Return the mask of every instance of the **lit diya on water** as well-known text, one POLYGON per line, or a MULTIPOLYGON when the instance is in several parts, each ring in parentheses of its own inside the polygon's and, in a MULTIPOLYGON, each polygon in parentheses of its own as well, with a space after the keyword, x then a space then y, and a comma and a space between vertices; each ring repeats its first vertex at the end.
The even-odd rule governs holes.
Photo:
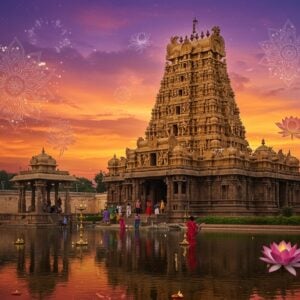
POLYGON ((178 290, 177 294, 174 294, 170 297, 173 299, 183 299, 183 295, 180 290, 179 292, 178 290))

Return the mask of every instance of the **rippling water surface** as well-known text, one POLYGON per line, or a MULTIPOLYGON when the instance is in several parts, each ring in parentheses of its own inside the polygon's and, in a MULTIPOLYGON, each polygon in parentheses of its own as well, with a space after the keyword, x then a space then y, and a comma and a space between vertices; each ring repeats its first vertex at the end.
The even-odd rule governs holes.
POLYGON ((180 247, 179 243, 183 238, 183 232, 170 231, 142 230, 138 232, 130 231, 120 234, 117 230, 101 229, 91 229, 84 233, 89 243, 87 249, 72 247, 72 243, 78 239, 78 233, 57 229, 8 229, 0 228, 0 299, 69 299, 171 299, 171 295, 180 290, 187 300, 201 299, 300 299, 300 274, 295 277, 283 270, 269 274, 265 263, 260 260, 262 246, 273 241, 279 242, 283 239, 299 244, 300 238, 296 235, 209 233, 199 233, 196 245, 187 249, 180 247), (20 236, 25 237, 26 243, 24 247, 16 246, 12 243, 20 236), (16 289, 20 292, 19 296, 11 295, 16 289))

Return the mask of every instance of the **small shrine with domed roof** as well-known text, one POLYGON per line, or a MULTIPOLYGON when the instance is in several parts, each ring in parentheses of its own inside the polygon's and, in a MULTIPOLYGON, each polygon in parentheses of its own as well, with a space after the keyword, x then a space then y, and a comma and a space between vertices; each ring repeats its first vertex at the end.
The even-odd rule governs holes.
POLYGON ((43 148, 40 154, 32 157, 29 164, 31 168, 30 170, 22 171, 11 179, 19 189, 18 213, 23 213, 27 212, 34 213, 40 213, 61 212, 62 210, 66 213, 70 213, 70 199, 69 194, 70 184, 76 180, 75 176, 71 176, 68 171, 62 171, 58 170, 56 160, 51 156, 47 154, 43 148), (26 190, 31 190, 31 204, 27 209, 26 204, 26 190), (59 190, 62 190, 65 195, 64 200, 64 209, 61 208, 62 200, 59 196, 59 190), (51 199, 51 191, 54 191, 54 199, 51 199))
POLYGON ((278 214, 284 206, 292 207, 296 213, 300 213, 300 183, 299 160, 290 153, 284 154, 280 149, 277 153, 262 140, 262 144, 255 151, 251 150, 245 136, 245 132, 227 71, 225 44, 219 27, 213 27, 211 31, 197 33, 196 26, 197 21, 194 19, 192 35, 184 38, 172 37, 167 47, 166 62, 164 73, 159 90, 144 137, 138 137, 136 149, 126 149, 126 157, 117 158, 115 155, 108 163, 109 172, 105 178, 108 189, 108 204, 134 204, 137 199, 141 200, 144 210, 147 201, 151 201, 153 206, 164 200, 166 204, 166 212, 170 218, 181 219, 188 214, 253 215, 259 214, 266 215, 278 214))

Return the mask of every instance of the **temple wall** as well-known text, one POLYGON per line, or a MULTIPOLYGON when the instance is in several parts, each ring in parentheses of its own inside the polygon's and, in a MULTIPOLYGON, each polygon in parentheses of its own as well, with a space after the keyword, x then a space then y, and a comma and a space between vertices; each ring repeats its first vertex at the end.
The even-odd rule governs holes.
MULTIPOLYGON (((82 203, 86 204, 87 206, 85 213, 98 213, 102 209, 103 209, 107 200, 107 194, 105 193, 98 194, 94 193, 88 193, 70 192, 70 196, 71 212, 75 214, 75 207, 82 203)), ((18 209, 18 200, 19 194, 17 190, 0 190, 0 213, 17 213, 18 209)), ((30 191, 26 191, 26 207, 29 208, 31 200, 31 195, 30 191)), ((63 191, 59 191, 59 196, 62 200, 62 207, 64 207, 64 202, 65 194, 63 191)), ((51 193, 52 204, 54 202, 54 193, 51 193)))

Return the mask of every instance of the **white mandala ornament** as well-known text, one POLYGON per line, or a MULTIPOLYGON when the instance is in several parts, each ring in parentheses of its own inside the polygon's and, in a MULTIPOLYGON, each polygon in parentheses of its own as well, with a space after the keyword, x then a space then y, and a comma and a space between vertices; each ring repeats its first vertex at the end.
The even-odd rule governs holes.
POLYGON ((30 43, 39 47, 47 48, 51 48, 55 49, 55 51, 59 53, 63 48, 72 46, 71 39, 71 35, 72 35, 71 31, 67 30, 67 29, 59 19, 52 20, 44 19, 37 19, 34 24, 30 29, 25 30, 26 34, 30 43))
POLYGON ((68 150, 69 146, 75 143, 75 140, 74 133, 71 127, 69 122, 65 120, 57 120, 55 121, 54 121, 49 131, 47 138, 47 142, 55 149, 59 151, 59 156, 61 157, 64 153, 67 149, 68 150))
POLYGON ((12 125, 17 125, 25 121, 26 118, 37 118, 40 111, 41 104, 49 99, 51 94, 49 87, 50 81, 53 77, 54 72, 49 69, 45 62, 41 62, 41 53, 36 53, 26 54, 22 45, 17 39, 14 39, 12 43, 7 47, 2 47, 0 54, 0 117, 6 120, 12 125))
POLYGON ((129 47, 132 48, 138 52, 142 52, 148 47, 151 45, 150 34, 147 34, 143 32, 141 32, 131 36, 130 40, 129 47))
POLYGON ((260 44, 263 50, 265 55, 262 60, 261 63, 267 66, 269 70, 272 75, 279 78, 284 81, 286 85, 290 86, 300 74, 300 37, 297 37, 296 33, 296 29, 294 25, 288 20, 285 24, 282 29, 277 30, 269 29, 269 40, 260 44))

